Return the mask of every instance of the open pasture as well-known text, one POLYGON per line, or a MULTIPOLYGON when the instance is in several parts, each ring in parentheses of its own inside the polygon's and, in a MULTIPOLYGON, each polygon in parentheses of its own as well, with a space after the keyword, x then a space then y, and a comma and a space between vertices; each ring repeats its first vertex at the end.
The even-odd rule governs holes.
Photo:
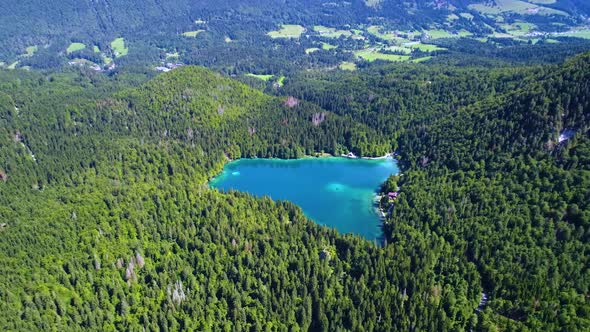
POLYGON ((86 48, 86 45, 82 43, 76 42, 72 42, 68 47, 66 51, 68 54, 82 50, 86 48))
POLYGON ((125 42, 124 38, 117 38, 111 42, 111 47, 115 53, 115 57, 119 57, 127 55, 129 50, 128 49, 125 44, 125 42))
POLYGON ((313 27, 313 30, 318 33, 323 37, 328 38, 339 38, 342 36, 348 37, 352 36, 353 33, 349 30, 338 30, 335 28, 328 27, 319 25, 313 27))
POLYGON ((269 32, 266 34, 272 38, 299 38, 301 35, 305 30, 306 29, 302 26, 298 25, 292 25, 286 24, 288 25, 281 25, 281 29, 279 30, 269 32))

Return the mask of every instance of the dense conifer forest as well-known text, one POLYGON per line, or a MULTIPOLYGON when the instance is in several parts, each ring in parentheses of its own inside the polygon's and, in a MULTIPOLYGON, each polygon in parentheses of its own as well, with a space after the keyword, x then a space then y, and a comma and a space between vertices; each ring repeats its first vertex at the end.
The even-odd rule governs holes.
POLYGON ((440 65, 376 66, 358 72, 335 75, 303 73, 295 77, 274 97, 199 67, 183 67, 150 79, 127 71, 112 77, 90 71, 47 72, 1 71, 1 84, 0 215, 3 222, 0 231, 0 289, 3 330, 139 330, 402 330, 585 330, 590 326, 588 253, 590 214, 589 100, 590 56, 583 55, 559 64, 514 69, 458 68, 440 65), (219 193, 206 185, 228 159, 252 156, 294 158, 319 152, 336 153, 352 150, 361 155, 380 155, 395 148, 399 154, 403 175, 392 180, 402 191, 384 228, 386 242, 383 246, 313 224, 293 204, 256 198, 236 192, 219 193), (483 308, 478 308, 483 293, 490 299, 483 308), (317 113, 326 114, 322 123, 312 121, 317 113), (565 130, 569 139, 559 141, 565 130))
POLYGON ((587 29, 590 6, 583 0, 527 1, 540 15, 500 6, 524 1, 429 0, 337 1, 199 1, 173 0, 48 1, 29 0, 0 3, 0 331, 590 331, 590 43, 570 31, 587 29), (398 192, 383 221, 383 241, 373 241, 318 225, 293 203, 256 197, 236 191, 220 192, 207 184, 229 161, 241 158, 297 158, 350 152, 367 158, 393 152, 402 171, 382 184, 381 192, 398 192), (386 56, 404 56, 398 48, 417 44, 435 51, 412 50, 405 62, 367 61, 354 52, 381 47, 386 56), (302 27, 302 37, 271 38, 287 24, 302 27))

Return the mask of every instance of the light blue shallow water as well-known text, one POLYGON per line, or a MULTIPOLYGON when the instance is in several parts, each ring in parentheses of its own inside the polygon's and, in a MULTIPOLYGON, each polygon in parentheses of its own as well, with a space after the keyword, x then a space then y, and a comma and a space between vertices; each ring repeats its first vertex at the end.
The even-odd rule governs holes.
POLYGON ((258 196, 269 196, 275 200, 288 200, 300 206, 308 217, 320 224, 334 227, 343 233, 355 233, 372 240, 381 237, 380 221, 373 205, 374 194, 381 184, 391 175, 399 172, 396 162, 391 158, 375 160, 352 159, 332 157, 328 158, 310 158, 294 160, 264 159, 241 159, 227 164, 221 174, 210 182, 210 186, 223 190, 232 189, 249 193, 258 196))

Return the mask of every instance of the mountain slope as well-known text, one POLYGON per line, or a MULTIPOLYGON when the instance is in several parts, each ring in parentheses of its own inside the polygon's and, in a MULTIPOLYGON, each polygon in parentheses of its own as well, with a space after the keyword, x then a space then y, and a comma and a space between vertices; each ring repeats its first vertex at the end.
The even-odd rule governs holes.
MULTIPOLYGON (((168 48, 194 51, 194 47, 209 49, 223 47, 210 39, 203 44, 195 45, 180 37, 182 32, 203 30, 213 33, 214 37, 221 40, 229 36, 248 44, 250 38, 264 39, 267 32, 282 24, 300 24, 310 29, 315 25, 338 27, 365 25, 384 25, 388 30, 409 31, 445 29, 456 33, 460 31, 486 35, 494 30, 504 31, 506 25, 501 22, 523 21, 544 27, 542 31, 557 31, 586 24, 585 18, 590 12, 585 2, 574 0, 560 0, 553 4, 543 4, 511 0, 496 2, 473 0, 454 0, 444 1, 424 0, 402 1, 398 0, 364 1, 297 0, 287 1, 252 0, 248 1, 227 0, 217 1, 160 0, 140 1, 134 0, 92 1, 88 0, 76 1, 72 0, 56 1, 26 0, 18 1, 12 0, 0 4, 2 19, 0 23, 0 59, 8 65, 17 59, 35 67, 56 67, 68 47, 73 42, 85 44, 86 49, 74 53, 94 62, 102 63, 100 52, 106 57, 115 57, 117 50, 110 44, 115 38, 124 37, 132 46, 132 57, 153 62, 159 58, 159 51, 166 52, 168 48), (531 14, 521 8, 543 8, 550 13, 564 13, 560 15, 531 14), (30 59, 27 48, 35 47, 33 52, 43 56, 30 59)), ((245 47, 238 50, 257 57, 261 54, 245 47)), ((204 64, 206 59, 198 59, 204 64)))
MULTIPOLYGON (((325 123, 315 124, 307 116, 321 110, 311 104, 284 106, 284 100, 267 96, 200 68, 187 67, 165 74, 142 86, 109 92, 110 82, 101 82, 102 78, 63 75, 48 76, 23 72, 2 72, 2 131, 0 147, 1 194, 0 265, 1 329, 6 330, 133 330, 143 328, 151 330, 289 329, 358 329, 368 323, 381 329, 402 329, 409 320, 392 320, 389 315, 405 316, 398 282, 407 276, 410 259, 399 259, 374 245, 357 237, 345 237, 307 221, 299 207, 237 193, 220 194, 203 183, 220 169, 226 155, 256 153, 280 155, 281 151, 319 147, 360 135, 366 140, 370 130, 328 113, 325 123), (249 132, 250 121, 258 125, 256 133, 249 132), (228 111, 219 113, 216 106, 220 101, 228 111), (379 302, 366 301, 381 293, 379 302)), ((426 303, 410 310, 416 316, 434 315, 435 307, 426 303)), ((420 277, 428 279, 431 273, 425 270, 420 277)), ((373 148, 378 142, 367 141, 373 148)))
MULTIPOLYGON (((414 233, 433 239, 431 246, 444 243, 451 254, 436 262, 438 267, 455 267, 449 278, 466 279, 469 289, 486 293, 486 300, 471 323, 475 330, 491 331, 498 330, 588 330, 589 324, 587 297, 590 283, 588 265, 590 210, 590 167, 588 151, 590 140, 590 55, 584 54, 559 65, 509 69, 457 68, 445 66, 378 66, 356 73, 340 73, 336 75, 305 73, 291 79, 283 92, 315 102, 327 109, 346 114, 386 134, 397 137, 403 176, 391 178, 384 187, 384 192, 401 190, 392 207, 383 201, 383 207, 392 211, 386 229, 389 243, 403 242, 414 233), (461 270, 473 263, 480 281, 471 280, 471 272, 461 270)), ((442 298, 445 316, 463 320, 464 314, 452 305, 460 298, 449 290, 442 298)), ((430 250, 418 250, 416 256, 425 257, 430 250)))
POLYGON ((43 73, 0 70, 0 311, 0 328, 4 330, 240 330, 377 330, 381 331, 436 330, 587 330, 590 324, 588 263, 590 180, 590 140, 588 133, 590 57, 586 54, 559 66, 507 69, 376 66, 370 70, 344 74, 325 85, 318 79, 307 91, 286 87, 294 95, 308 96, 326 109, 294 98, 272 97, 201 68, 183 67, 139 85, 130 77, 85 72, 43 73), (363 154, 381 154, 398 143, 404 176, 392 178, 383 189, 401 190, 386 224, 387 243, 382 248, 353 236, 344 236, 308 221, 297 206, 232 192, 225 194, 209 189, 205 183, 230 158, 245 156, 293 157, 323 151, 335 152, 352 149, 363 154), (559 144, 564 129, 572 129, 575 134, 559 144))
POLYGON ((584 330, 590 326, 587 297, 590 284, 588 264, 590 213, 590 167, 584 154, 590 141, 590 105, 588 97, 590 77, 590 55, 585 55, 569 61, 559 68, 549 68, 537 75, 536 80, 521 88, 460 109, 425 127, 409 129, 400 139, 400 152, 411 170, 401 182, 403 194, 397 204, 390 222, 390 235, 395 238, 400 237, 399 224, 421 232, 431 232, 445 238, 465 260, 476 264, 482 279, 482 286, 490 299, 483 326, 557 330, 561 329, 584 330), (559 137, 567 128, 574 134, 565 141, 559 137))

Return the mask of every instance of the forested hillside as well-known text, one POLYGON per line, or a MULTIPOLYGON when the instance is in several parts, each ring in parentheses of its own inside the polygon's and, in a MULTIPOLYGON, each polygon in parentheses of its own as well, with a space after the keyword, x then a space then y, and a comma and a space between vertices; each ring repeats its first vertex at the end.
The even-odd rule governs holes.
POLYGON ((583 55, 563 64, 516 68, 455 67, 439 65, 375 66, 356 72, 300 72, 272 96, 200 67, 181 67, 146 81, 144 76, 123 71, 111 76, 81 69, 57 72, 0 71, 0 311, 0 330, 246 330, 489 331, 586 330, 590 328, 589 288, 590 164, 589 109, 590 55, 583 55), (230 159, 255 156, 291 158, 322 152, 335 154, 351 150, 361 155, 381 155, 395 148, 399 154, 403 175, 388 182, 402 188, 385 226, 386 243, 382 246, 311 223, 294 204, 254 198, 238 192, 220 193, 205 184, 230 159), (483 292, 490 301, 480 307, 483 292))
POLYGON ((400 235, 398 224, 403 224, 422 232, 433 232, 447 239, 464 260, 476 264, 482 279, 482 287, 492 298, 489 313, 497 314, 498 326, 529 327, 534 330, 551 329, 585 330, 589 328, 588 314, 590 227, 590 165, 586 156, 590 139, 590 56, 586 55, 566 63, 562 68, 540 71, 533 82, 497 97, 485 99, 471 106, 460 108, 429 127, 413 127, 400 137, 400 153, 412 171, 401 181, 404 192, 390 221, 389 231, 394 238, 400 235))
POLYGON ((264 29, 271 28, 284 21, 300 24, 349 24, 361 22, 368 16, 380 13, 394 16, 402 21, 406 21, 398 10, 408 13, 406 6, 396 1, 386 1, 385 11, 373 9, 360 0, 349 2, 341 2, 301 0, 287 2, 262 0, 249 1, 225 0, 215 2, 178 0, 167 1, 159 0, 142 1, 132 0, 98 1, 84 1, 68 0, 55 2, 39 0, 7 1, 0 8, 3 12, 2 29, 0 41, 2 53, 16 52, 13 48, 15 43, 22 45, 22 51, 26 45, 50 44, 56 41, 66 44, 71 39, 93 41, 103 48, 114 38, 123 35, 133 35, 138 39, 176 34, 192 24, 196 20, 210 21, 214 22, 226 17, 223 21, 242 28, 232 32, 237 33, 241 30, 263 34, 264 29))
MULTIPOLYGON (((127 84, 108 80, 92 72, 88 78, 75 74, 44 75, 24 72, 2 72, 2 111, 1 180, 0 289, 3 330, 70 330, 80 328, 95 330, 136 330, 143 326, 151 330, 291 329, 358 329, 369 320, 383 329, 406 326, 405 322, 389 319, 394 307, 402 316, 403 298, 396 282, 408 274, 409 259, 399 259, 358 238, 344 237, 310 222, 291 204, 260 200, 238 193, 221 194, 206 187, 205 181, 219 171, 226 158, 252 155, 294 157, 307 151, 328 151, 335 145, 369 145, 378 154, 391 149, 389 142, 362 125, 354 125, 331 113, 323 123, 314 123, 311 116, 322 109, 304 102, 286 104, 284 99, 267 96, 203 69, 187 67, 159 77, 137 88, 116 88, 127 84), (377 293, 384 293, 380 302, 367 301, 377 293)), ((436 307, 427 303, 411 308, 412 316, 435 315, 436 307)), ((421 278, 432 278, 425 270, 421 278)))
MULTIPOLYGON (((585 330, 589 328, 588 293, 590 285, 588 265, 590 210, 590 167, 588 156, 590 117, 588 93, 590 89, 590 56, 584 55, 561 65, 512 70, 454 69, 442 67, 389 67, 377 68, 365 74, 343 74, 339 77, 304 74, 293 80, 284 92, 314 101, 328 109, 338 110, 389 135, 398 135, 399 152, 405 172, 389 186, 400 185, 401 191, 386 226, 389 242, 407 241, 409 234, 421 234, 427 239, 440 237, 451 249, 458 276, 467 274, 460 266, 475 266, 481 279, 481 286, 489 301, 482 315, 478 316, 478 329, 553 330, 585 330)), ((457 296, 449 292, 446 297, 454 303, 457 296)))
POLYGON ((427 61, 452 52, 454 61, 475 61, 471 57, 521 63, 550 60, 561 61, 564 56, 589 50, 589 10, 584 1, 563 0, 553 1, 418 0, 409 1, 391 0, 364 1, 296 0, 286 1, 252 0, 191 1, 185 0, 103 0, 99 1, 81 0, 48 1, 36 0, 11 0, 0 3, 0 68, 53 69, 71 66, 81 66, 109 72, 120 66, 140 66, 152 69, 170 63, 201 65, 235 74, 283 75, 304 68, 334 69, 348 63, 427 61), (505 51, 517 45, 520 52, 505 51), (542 48, 530 54, 537 44, 542 48))

